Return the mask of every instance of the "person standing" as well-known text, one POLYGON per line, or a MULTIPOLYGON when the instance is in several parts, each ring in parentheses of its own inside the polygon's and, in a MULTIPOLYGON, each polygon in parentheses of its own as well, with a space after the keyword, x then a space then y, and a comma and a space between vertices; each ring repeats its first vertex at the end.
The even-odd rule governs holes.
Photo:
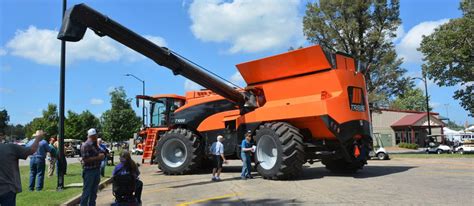
POLYGON ((248 131, 245 136, 245 139, 242 141, 241 146, 241 156, 243 163, 241 178, 242 180, 246 180, 248 178, 253 178, 251 174, 251 158, 250 154, 253 150, 251 142, 252 139, 250 130, 248 131))
MULTIPOLYGON (((51 149, 49 146, 48 142, 46 140, 42 139, 39 143, 39 144, 38 148, 34 154, 30 156, 30 169, 29 188, 30 192, 35 190, 35 181, 36 183, 36 191, 40 191, 43 189, 44 183, 45 169, 45 165, 46 157, 48 152, 51 153, 51 149)), ((35 139, 29 141, 26 145, 26 147, 29 147, 37 140, 35 139)))
MULTIPOLYGON (((2 165, 0 168, 0 205, 16 206, 16 195, 22 191, 20 174, 19 167, 19 159, 26 159, 30 155, 36 152, 38 148, 39 142, 42 140, 44 133, 42 130, 38 130, 33 136, 34 140, 32 144, 28 147, 24 147, 19 145, 13 144, 8 144, 0 143, 0 156, 2 159, 2 165)), ((0 135, 0 140, 3 139, 0 135)))
POLYGON ((217 137, 217 141, 212 144, 211 148, 211 152, 213 156, 214 164, 214 166, 212 172, 212 181, 221 181, 220 176, 222 169, 222 167, 223 163, 227 164, 227 160, 225 159, 224 150, 224 145, 221 143, 224 141, 224 137, 222 135, 218 135, 217 137), (217 172, 217 176, 216 174, 217 172))
POLYGON ((105 155, 99 148, 97 142, 97 132, 94 128, 90 128, 87 132, 88 137, 85 143, 81 147, 81 153, 83 170, 82 174, 83 180, 83 190, 80 203, 81 206, 85 206, 89 205, 92 206, 96 205, 96 201, 98 189, 98 187, 100 180, 100 162, 104 159, 105 155))
POLYGON ((141 204, 141 195, 143 187, 143 183, 139 178, 140 173, 137 165, 131 158, 131 154, 127 151, 125 151, 121 153, 120 158, 120 163, 114 168, 113 172, 113 176, 130 174, 135 177, 135 190, 134 195, 138 203, 141 204))
POLYGON ((100 173, 102 177, 105 177, 105 168, 107 164, 107 157, 109 153, 109 152, 108 148, 104 145, 101 138, 98 138, 97 142, 100 150, 105 154, 105 158, 101 161, 100 169, 100 173))
POLYGON ((56 136, 55 138, 54 136, 50 138, 49 145, 51 151, 50 151, 49 156, 49 160, 48 177, 49 177, 53 176, 55 169, 57 158, 57 149, 54 145, 56 141, 56 136))

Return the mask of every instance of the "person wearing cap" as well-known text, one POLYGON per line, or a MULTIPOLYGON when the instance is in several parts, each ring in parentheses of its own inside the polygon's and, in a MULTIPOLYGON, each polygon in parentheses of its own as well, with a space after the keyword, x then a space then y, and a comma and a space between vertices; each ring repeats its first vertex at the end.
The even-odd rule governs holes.
MULTIPOLYGON (((19 159, 25 159, 37 151, 39 144, 43 137, 44 133, 42 130, 38 130, 33 136, 34 140, 32 144, 28 147, 24 147, 19 145, 13 144, 8 144, 0 143, 0 156, 2 159, 0 170, 0 205, 16 205, 16 195, 22 191, 20 174, 19 167, 19 159)), ((0 142, 2 142, 3 136, 0 135, 0 142)))
POLYGON ((211 152, 213 156, 214 164, 214 166, 212 172, 213 178, 212 176, 212 181, 220 181, 220 174, 222 170, 222 167, 223 163, 227 164, 227 160, 225 159, 224 152, 224 145, 221 143, 224 141, 224 137, 222 135, 218 135, 217 137, 217 141, 212 144, 211 147, 211 152), (217 176, 216 174, 217 172, 217 176))
MULTIPOLYGON (((46 140, 42 139, 40 140, 38 148, 35 153, 30 156, 30 169, 29 186, 29 190, 34 192, 35 188, 35 181, 36 183, 36 191, 40 191, 43 189, 44 183, 45 169, 45 165, 47 153, 51 153, 51 147, 50 149, 49 144, 46 140)), ((26 145, 26 147, 30 147, 37 140, 35 139, 31 139, 26 145)), ((45 135, 43 134, 42 138, 45 135)))
POLYGON ((81 206, 92 205, 96 205, 96 201, 98 189, 98 187, 100 180, 100 167, 101 161, 105 158, 105 154, 101 151, 97 143, 97 139, 98 137, 96 129, 92 128, 87 131, 87 138, 86 142, 82 144, 81 148, 81 152, 83 171, 82 175, 83 179, 83 190, 80 203, 81 206))
POLYGON ((252 135, 251 131, 248 131, 245 135, 245 140, 244 138, 241 144, 241 158, 243 162, 241 177, 242 180, 246 180, 248 178, 253 178, 251 174, 251 158, 250 153, 253 152, 252 144, 251 142, 252 138, 251 134, 252 135))

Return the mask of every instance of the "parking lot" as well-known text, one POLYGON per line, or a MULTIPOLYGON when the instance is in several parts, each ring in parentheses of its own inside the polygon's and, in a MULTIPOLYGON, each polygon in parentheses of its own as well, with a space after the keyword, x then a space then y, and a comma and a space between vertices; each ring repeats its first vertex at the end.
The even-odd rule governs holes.
MULTIPOLYGON (((377 205, 381 204, 396 205, 418 204, 427 205, 439 205, 443 204, 456 205, 474 205, 474 158, 456 158, 430 159, 408 158, 395 158, 388 161, 372 161, 361 171, 352 175, 343 175, 330 173, 319 162, 312 165, 307 164, 300 179, 289 181, 275 181, 265 180, 256 175, 256 179, 248 180, 240 180, 240 161, 231 161, 225 168, 221 182, 210 182, 211 175, 206 173, 176 176, 166 176, 159 172, 156 166, 141 166, 142 174, 141 178, 144 183, 144 188, 142 197, 144 205, 262 205, 315 204, 348 205, 377 205)), ((98 204, 105 205, 114 202, 110 186, 98 194, 98 204)))

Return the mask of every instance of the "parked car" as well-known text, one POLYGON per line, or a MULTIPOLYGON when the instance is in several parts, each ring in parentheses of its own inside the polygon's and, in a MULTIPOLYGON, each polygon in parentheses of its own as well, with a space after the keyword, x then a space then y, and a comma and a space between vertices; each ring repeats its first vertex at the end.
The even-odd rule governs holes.
POLYGON ((430 142, 428 148, 426 148, 425 152, 429 154, 430 153, 435 153, 439 154, 446 153, 452 153, 452 148, 446 145, 435 142, 430 142))
POLYGON ((381 160, 388 160, 390 159, 387 151, 384 149, 383 144, 380 138, 380 134, 376 133, 374 133, 374 144, 372 149, 369 153, 369 155, 371 158, 375 158, 381 160))
POLYGON ((143 149, 135 148, 132 149, 132 154, 138 155, 142 155, 143 153, 143 149))
POLYGON ((459 153, 460 154, 470 153, 474 153, 474 141, 472 140, 467 140, 465 141, 459 146, 455 148, 455 152, 459 153))
POLYGON ((80 146, 82 143, 82 141, 81 140, 71 139, 64 139, 65 156, 68 157, 75 157, 73 156, 78 155, 80 156, 80 146))

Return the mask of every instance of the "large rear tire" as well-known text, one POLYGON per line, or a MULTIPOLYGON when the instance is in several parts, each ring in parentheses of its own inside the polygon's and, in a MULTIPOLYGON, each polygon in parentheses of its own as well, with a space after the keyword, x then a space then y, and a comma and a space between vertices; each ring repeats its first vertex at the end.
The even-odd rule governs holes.
POLYGON ((266 179, 291 179, 296 177, 302 172, 302 166, 305 162, 304 148, 303 143, 303 137, 297 128, 285 122, 276 122, 272 123, 267 123, 261 126, 256 132, 255 138, 257 145, 255 157, 258 164, 257 171, 266 179))
POLYGON ((186 129, 178 128, 169 131, 160 138, 157 144, 156 149, 157 152, 155 161, 159 164, 159 168, 166 174, 172 175, 181 174, 186 174, 192 172, 199 166, 201 158, 200 155, 200 141, 197 135, 191 131, 186 129))

